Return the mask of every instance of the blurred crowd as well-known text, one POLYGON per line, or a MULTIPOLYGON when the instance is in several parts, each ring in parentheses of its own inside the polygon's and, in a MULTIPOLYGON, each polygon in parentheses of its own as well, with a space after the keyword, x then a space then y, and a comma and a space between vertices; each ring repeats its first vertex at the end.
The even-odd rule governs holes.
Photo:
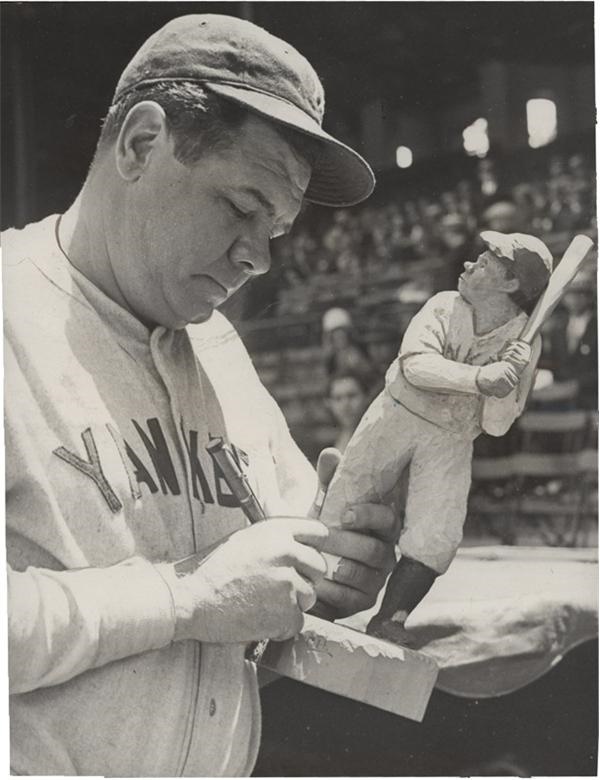
POLYGON ((459 181, 456 186, 440 193, 437 197, 425 196, 407 199, 402 195, 389 197, 384 205, 370 205, 334 211, 325 222, 306 218, 289 237, 280 241, 276 249, 277 258, 282 269, 282 285, 289 288, 302 283, 315 275, 340 275, 345 279, 371 277, 403 262, 435 257, 443 258, 449 279, 455 279, 452 274, 483 227, 507 232, 521 231, 543 236, 549 233, 595 229, 595 165, 580 154, 568 157, 556 155, 549 160, 544 175, 509 187, 501 184, 494 163, 486 159, 479 162, 477 179, 459 181))

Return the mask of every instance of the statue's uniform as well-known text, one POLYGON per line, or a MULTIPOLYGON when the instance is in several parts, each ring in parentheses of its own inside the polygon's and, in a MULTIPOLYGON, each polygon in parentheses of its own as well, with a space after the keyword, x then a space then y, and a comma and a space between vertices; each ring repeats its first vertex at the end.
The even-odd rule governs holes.
POLYGON ((528 316, 523 312, 496 329, 481 335, 475 334, 472 308, 458 292, 446 291, 433 296, 411 321, 404 336, 398 358, 388 369, 385 388, 368 409, 345 452, 342 463, 329 488, 322 516, 326 523, 333 525, 348 507, 358 502, 383 499, 397 483, 400 475, 408 468, 408 489, 404 521, 399 540, 400 554, 419 561, 440 574, 447 570, 461 541, 471 477, 472 443, 482 430, 495 435, 503 433, 522 412, 532 383, 541 345, 539 338, 533 345, 532 358, 515 389, 504 399, 486 399, 477 388, 476 379, 480 367, 496 360, 508 341, 519 338, 528 316), (494 405, 494 415, 484 415, 484 404, 494 405))

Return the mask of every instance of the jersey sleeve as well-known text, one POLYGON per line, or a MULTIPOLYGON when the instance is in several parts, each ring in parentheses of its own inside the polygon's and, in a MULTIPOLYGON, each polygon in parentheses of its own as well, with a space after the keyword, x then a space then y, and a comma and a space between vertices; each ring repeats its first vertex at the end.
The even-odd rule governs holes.
POLYGON ((412 319, 403 338, 399 355, 400 366, 406 380, 415 387, 440 392, 478 394, 476 379, 479 368, 445 358, 444 353, 452 309, 457 294, 445 292, 433 296, 412 319))

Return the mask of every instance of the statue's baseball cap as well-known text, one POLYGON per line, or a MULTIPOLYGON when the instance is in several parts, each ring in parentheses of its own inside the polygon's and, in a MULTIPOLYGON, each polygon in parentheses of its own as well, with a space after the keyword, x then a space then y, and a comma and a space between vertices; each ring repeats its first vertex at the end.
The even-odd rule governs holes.
POLYGON ((199 14, 179 17, 168 22, 144 43, 126 67, 116 87, 113 103, 129 92, 143 85, 167 81, 190 81, 200 83, 208 90, 244 106, 261 116, 290 127, 317 140, 317 152, 305 198, 311 202, 329 206, 351 206, 370 196, 375 184, 374 175, 369 165, 358 153, 323 130, 324 92, 316 72, 307 60, 289 44, 248 21, 224 15, 199 14))
POLYGON ((494 231, 483 231, 479 235, 488 248, 501 259, 503 259, 520 284, 520 289, 528 300, 534 299, 545 289, 553 269, 553 258, 550 251, 543 241, 534 236, 521 233, 514 233, 506 234, 494 231))

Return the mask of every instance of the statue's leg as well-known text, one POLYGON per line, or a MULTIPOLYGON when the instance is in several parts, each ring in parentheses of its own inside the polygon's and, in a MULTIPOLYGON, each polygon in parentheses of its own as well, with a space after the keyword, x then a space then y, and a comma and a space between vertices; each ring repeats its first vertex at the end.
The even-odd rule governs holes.
POLYGON ((411 461, 405 522, 399 541, 400 554, 419 561, 441 575, 445 572, 453 559, 461 540, 471 479, 472 441, 442 430, 423 421, 421 438, 411 461))
POLYGON ((372 403, 362 419, 347 447, 341 462, 329 486, 320 518, 329 526, 340 525, 340 519, 347 510, 357 503, 385 503, 410 459, 415 445, 411 435, 411 414, 391 398, 384 390, 372 403))
POLYGON ((407 617, 429 591, 437 576, 445 572, 453 558, 461 540, 470 483, 472 442, 443 431, 421 420, 421 438, 411 460, 405 522, 399 541, 401 557, 388 582, 379 612, 369 623, 367 630, 376 635, 403 644, 410 645, 410 633, 403 627, 407 617))

